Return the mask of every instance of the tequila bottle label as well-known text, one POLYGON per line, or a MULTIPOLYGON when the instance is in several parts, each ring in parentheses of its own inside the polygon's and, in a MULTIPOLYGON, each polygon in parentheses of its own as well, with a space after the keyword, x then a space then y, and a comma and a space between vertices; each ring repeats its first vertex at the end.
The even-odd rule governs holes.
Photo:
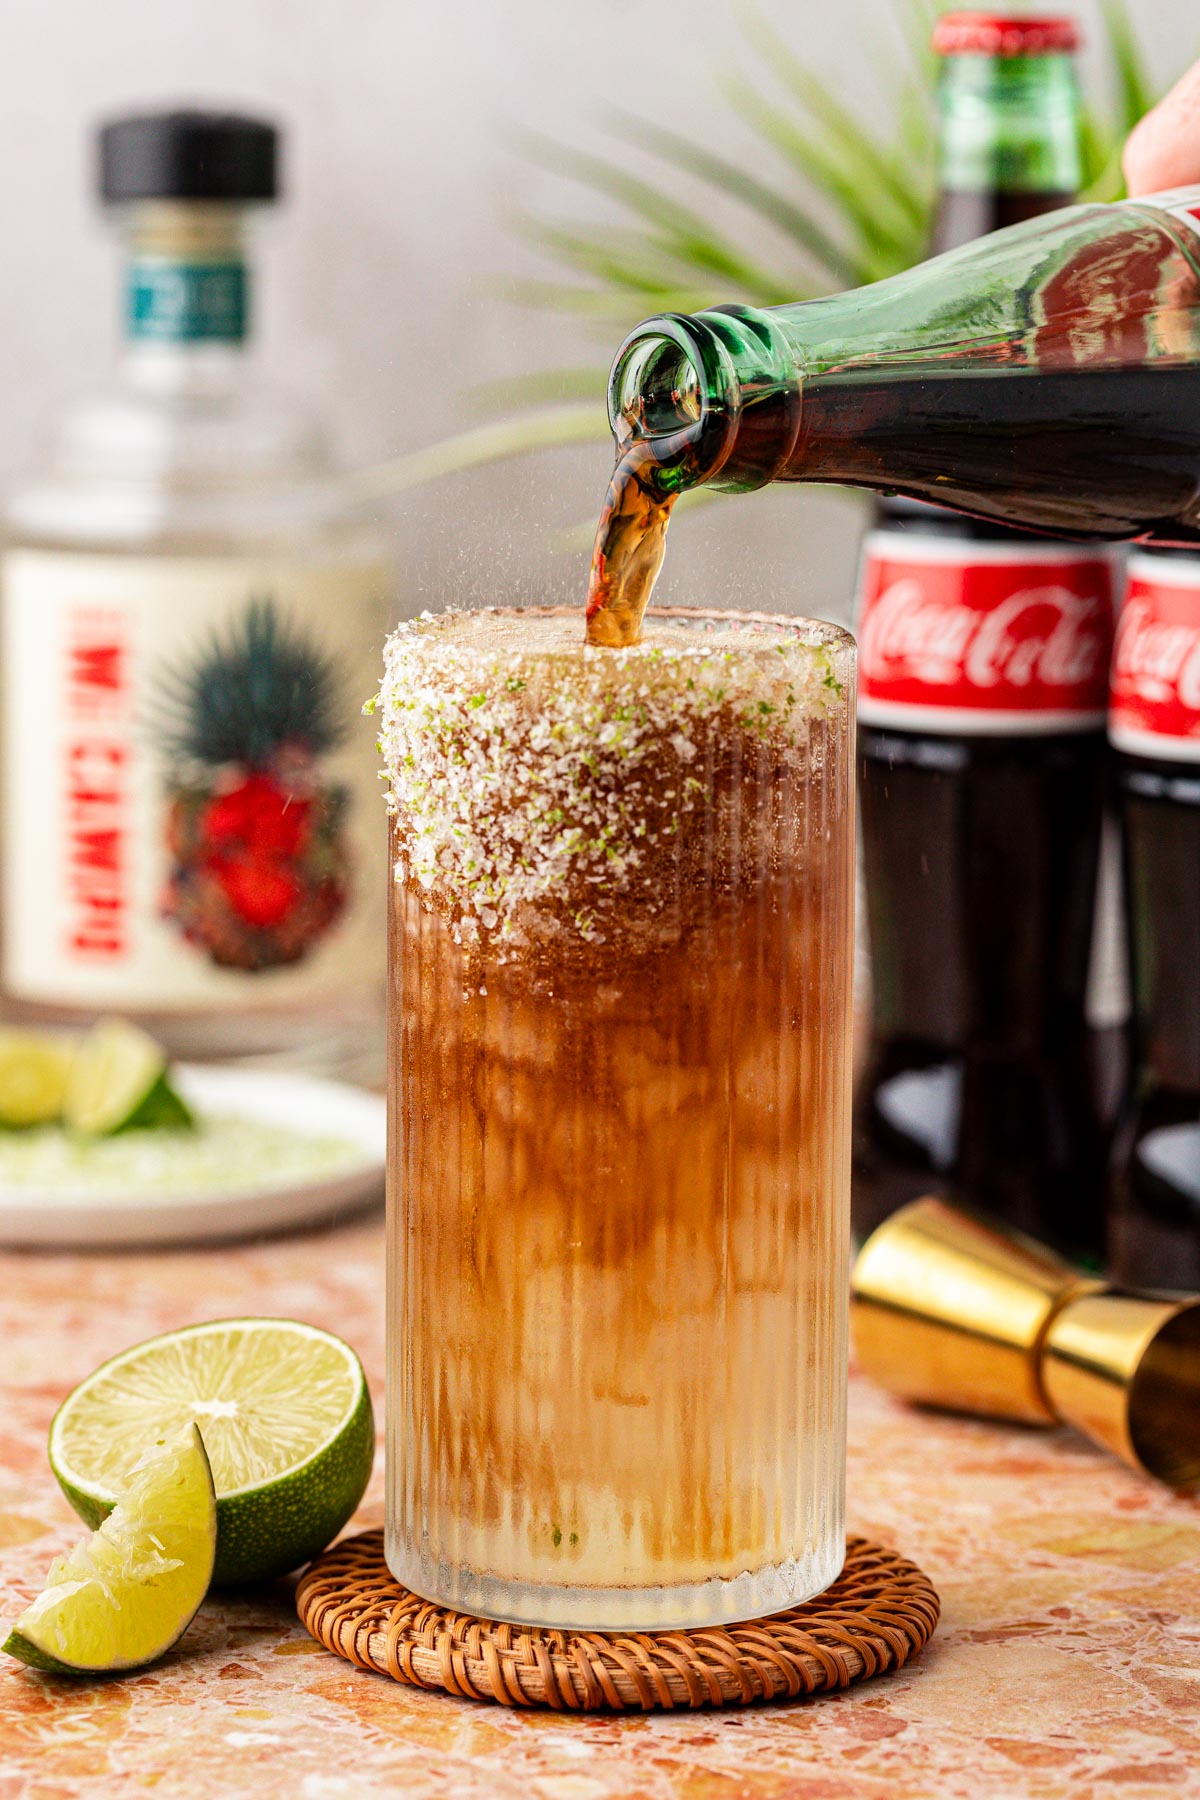
POLYGON ((1109 723, 1109 737, 1118 750, 1155 759, 1200 763, 1200 556, 1171 558, 1137 555, 1130 558, 1128 586, 1119 621, 1112 670, 1109 723))
POLYGON ((1114 611, 1114 570, 1111 552, 1068 546, 1009 543, 879 531, 867 537, 859 589, 859 719, 876 726, 949 733, 1037 734, 1094 728, 1104 722, 1114 611))
POLYGON ((5 557, 4 667, 21 673, 5 695, 4 981, 12 996, 51 1005, 188 1012, 329 998, 379 965, 384 843, 373 731, 359 709, 373 686, 385 622, 386 571, 366 563, 293 558, 132 556, 14 548, 5 557))
POLYGON ((133 258, 127 274, 126 305, 126 339, 131 343, 162 342, 173 344, 203 342, 239 344, 246 338, 248 317, 248 280, 245 265, 238 261, 196 263, 163 256, 133 258))

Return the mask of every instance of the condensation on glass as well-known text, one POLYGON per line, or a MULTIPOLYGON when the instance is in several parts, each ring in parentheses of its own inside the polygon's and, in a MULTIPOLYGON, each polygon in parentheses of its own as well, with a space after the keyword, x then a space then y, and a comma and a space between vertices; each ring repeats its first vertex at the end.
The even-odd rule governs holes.
POLYGON ((584 650, 580 615, 480 613, 413 621, 391 640, 380 723, 395 811, 391 935, 387 1558, 395 1577, 429 1599, 497 1618, 607 1629, 697 1626, 772 1613, 824 1589, 842 1565, 853 867, 853 642, 836 627, 774 617, 652 614, 637 650, 584 650))

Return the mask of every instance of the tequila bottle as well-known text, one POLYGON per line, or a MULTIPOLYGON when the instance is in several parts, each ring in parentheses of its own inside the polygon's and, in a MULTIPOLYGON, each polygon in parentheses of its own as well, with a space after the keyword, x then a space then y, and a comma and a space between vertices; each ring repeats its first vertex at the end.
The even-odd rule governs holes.
POLYGON ((52 430, 36 468, 8 498, 4 560, 3 989, 8 1013, 69 1024, 112 1010, 140 1019, 180 1055, 279 1054, 329 1063, 359 1056, 380 1013, 384 850, 372 734, 359 715, 386 627, 387 568, 376 528, 345 511, 323 429, 307 408, 260 380, 252 353, 248 225, 278 194, 276 130, 268 123, 238 116, 176 112, 118 119, 100 133, 100 191, 125 244, 124 341, 114 379, 68 408, 52 430))

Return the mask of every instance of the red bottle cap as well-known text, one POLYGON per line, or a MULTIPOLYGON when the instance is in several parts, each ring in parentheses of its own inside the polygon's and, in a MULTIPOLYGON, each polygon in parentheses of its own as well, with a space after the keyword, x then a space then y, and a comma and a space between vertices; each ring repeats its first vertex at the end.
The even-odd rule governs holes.
POLYGON ((1003 57, 1036 55, 1054 52, 1074 53, 1081 48, 1081 35, 1076 22, 1068 17, 1016 16, 978 11, 951 12, 940 19, 933 34, 933 49, 940 55, 980 54, 1003 57))

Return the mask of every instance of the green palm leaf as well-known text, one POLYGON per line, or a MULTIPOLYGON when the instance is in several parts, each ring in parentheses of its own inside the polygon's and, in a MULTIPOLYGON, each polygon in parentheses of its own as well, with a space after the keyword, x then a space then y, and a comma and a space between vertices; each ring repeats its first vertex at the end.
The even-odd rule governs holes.
POLYGON ((690 312, 703 309, 712 303, 713 291, 710 286, 675 289, 665 293, 657 290, 643 290, 643 304, 631 304, 630 290, 609 290, 602 287, 590 288, 567 282, 524 280, 498 282, 496 292, 504 299, 534 308, 557 310, 586 322, 600 322, 606 327, 605 340, 611 348, 614 331, 620 336, 649 311, 690 312))
POLYGON ((629 290, 639 294, 666 294, 678 290, 680 269, 666 266, 688 261, 681 251, 653 236, 594 232, 586 234, 548 221, 518 220, 518 230, 539 247, 610 287, 629 290))
POLYGON ((928 79, 932 79, 932 73, 936 65, 936 60, 932 47, 933 34, 939 17, 948 7, 940 0, 904 0, 899 8, 901 33, 915 68, 928 79))
MULTIPOLYGON (((602 155, 525 132, 517 141, 526 158, 602 202, 615 217, 601 225, 517 216, 514 229, 533 240, 559 278, 507 281, 503 291, 511 301, 560 312, 611 343, 648 312, 697 310, 728 299, 769 306, 880 278, 916 261, 928 239, 933 205, 936 61, 930 43, 941 0, 895 0, 894 15, 903 61, 897 75, 895 49, 883 73, 892 95, 890 135, 870 125, 825 86, 755 0, 735 0, 741 36, 754 73, 726 69, 720 82, 727 104, 774 159, 772 179, 691 136, 625 112, 609 116, 618 154, 602 155), (734 235, 712 222, 732 201, 746 222, 734 235)), ((492 386, 493 401, 504 408, 537 407, 526 416, 484 426, 371 471, 358 482, 359 492, 378 494, 505 457, 605 436, 603 372, 586 370, 548 372, 492 386)), ((1081 135, 1088 197, 1111 200, 1122 193, 1120 153, 1124 138, 1157 95, 1124 0, 1099 0, 1113 88, 1108 104, 1088 106, 1081 135)))
POLYGON ((1128 13, 1121 0, 1100 0, 1109 54, 1115 78, 1117 109, 1114 125, 1117 134, 1123 138, 1154 104, 1159 92, 1151 79, 1128 13))
POLYGON ((767 101, 741 77, 732 77, 724 85, 726 96, 734 110, 777 152, 841 213, 845 228, 854 235, 854 247, 845 258, 846 285, 860 285, 910 265, 919 249, 927 223, 927 214, 910 207, 905 218, 889 193, 883 191, 873 205, 872 189, 800 127, 783 110, 767 101))
MULTIPOLYGON (((715 191, 735 199, 798 244, 826 275, 847 283, 855 279, 854 263, 839 244, 803 209, 756 176, 683 135, 624 113, 613 114, 613 131, 625 141, 648 150, 661 161, 703 181, 715 191)), ((765 284, 781 290, 794 284, 781 279, 765 284)))
POLYGON ((517 418, 476 427, 433 445, 358 472, 345 480, 346 498, 352 504, 366 503, 434 480, 532 452, 608 439, 608 424, 602 389, 591 404, 550 408, 517 418))
MULTIPOLYGON (((799 111, 791 132, 810 142, 813 124, 824 134, 823 155, 840 170, 858 205, 873 197, 882 197, 918 230, 927 222, 928 202, 915 192, 890 147, 877 141, 868 128, 809 71, 756 6, 741 9, 747 41, 786 89, 799 111)), ((923 127, 928 137, 928 87, 932 72, 927 67, 922 96, 924 102, 923 127)))
POLYGON ((532 133, 519 136, 530 160, 538 161, 560 175, 567 175, 615 201, 657 228, 661 238, 685 258, 693 271, 765 292, 782 293, 788 282, 745 255, 713 229, 701 215, 684 206, 675 194, 657 190, 622 164, 611 163, 599 156, 568 148, 532 133))

